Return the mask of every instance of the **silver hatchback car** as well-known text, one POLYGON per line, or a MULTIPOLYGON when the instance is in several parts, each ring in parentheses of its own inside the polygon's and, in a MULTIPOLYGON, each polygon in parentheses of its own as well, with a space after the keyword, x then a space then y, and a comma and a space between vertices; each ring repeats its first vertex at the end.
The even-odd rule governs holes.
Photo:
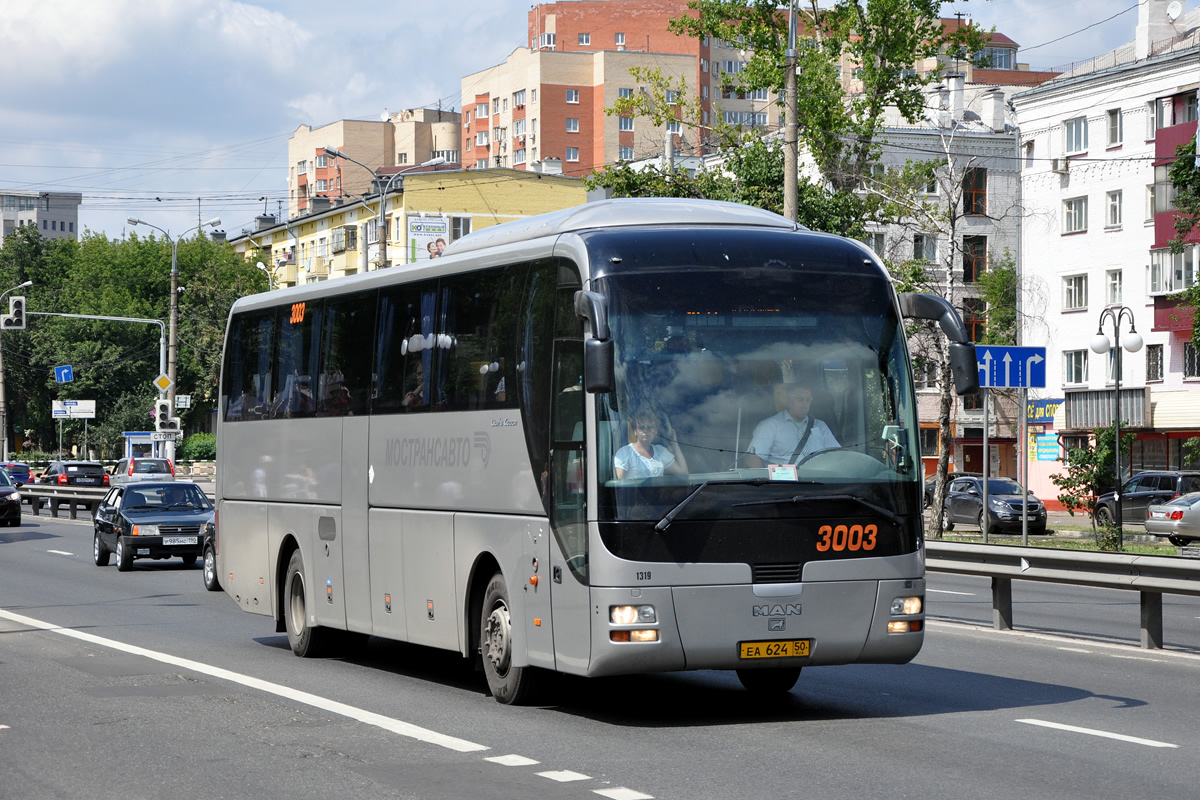
POLYGON ((116 485, 144 481, 175 481, 175 476, 173 464, 168 458, 128 458, 120 460, 112 472, 110 483, 116 485))

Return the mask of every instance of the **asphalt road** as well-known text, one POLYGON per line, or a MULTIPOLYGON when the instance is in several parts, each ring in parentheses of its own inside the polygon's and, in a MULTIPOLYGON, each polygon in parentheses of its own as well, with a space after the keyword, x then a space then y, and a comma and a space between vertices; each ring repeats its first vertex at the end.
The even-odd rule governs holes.
POLYGON ((297 660, 269 619, 240 612, 224 594, 204 592, 199 570, 171 562, 138 562, 129 574, 92 564, 90 524, 42 519, 0 535, 0 798, 336 797, 457 798, 742 798, 818 796, 824 798, 1064 798, 1193 797, 1200 761, 1197 732, 1200 604, 1174 604, 1167 610, 1169 650, 1149 652, 1136 648, 1137 628, 1119 630, 1137 597, 1040 585, 1033 595, 1014 585, 1015 620, 1031 627, 1002 635, 978 623, 990 620, 988 584, 948 575, 930 575, 930 625, 925 647, 912 665, 809 668, 785 699, 756 703, 728 673, 698 672, 599 680, 557 678, 539 706, 511 708, 493 702, 481 677, 455 655, 372 639, 365 651, 347 659, 297 660), (1096 630, 1068 636, 1062 632, 1085 623, 1096 630))

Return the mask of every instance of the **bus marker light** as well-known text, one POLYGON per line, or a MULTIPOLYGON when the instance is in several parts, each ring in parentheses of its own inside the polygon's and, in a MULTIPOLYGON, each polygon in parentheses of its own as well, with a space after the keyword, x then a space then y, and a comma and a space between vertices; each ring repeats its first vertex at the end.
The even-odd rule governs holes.
POLYGON ((541 619, 539 618, 534 618, 534 623, 535 627, 540 627, 541 625, 541 619))
POLYGON ((911 621, 890 621, 888 624, 888 633, 902 633, 917 632, 922 629, 923 623, 919 620, 913 620, 911 621))
POLYGON ((538 575, 531 575, 529 579, 529 584, 535 587, 538 585, 538 575))
POLYGON ((610 631, 610 640, 614 642, 630 642, 630 632, 627 630, 610 631))

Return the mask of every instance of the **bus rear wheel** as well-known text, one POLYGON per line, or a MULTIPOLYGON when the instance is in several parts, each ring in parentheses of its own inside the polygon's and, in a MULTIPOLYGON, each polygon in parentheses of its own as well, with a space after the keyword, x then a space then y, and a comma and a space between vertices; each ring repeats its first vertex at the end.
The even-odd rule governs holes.
POLYGON ((801 667, 793 668, 747 669, 740 669, 736 671, 737 677, 747 691, 755 694, 766 695, 784 694, 790 691, 795 685, 801 672, 801 667))
POLYGON ((302 553, 297 549, 292 554, 289 561, 285 579, 283 603, 283 613, 289 644, 294 654, 299 657, 319 657, 327 651, 332 631, 318 626, 309 626, 307 620, 307 596, 302 553))
POLYGON ((517 667, 512 665, 512 622, 506 582, 501 573, 496 573, 489 582, 485 591, 480 620, 479 640, 484 672, 492 695, 498 701, 505 704, 521 704, 530 693, 534 682, 533 669, 529 667, 517 667))

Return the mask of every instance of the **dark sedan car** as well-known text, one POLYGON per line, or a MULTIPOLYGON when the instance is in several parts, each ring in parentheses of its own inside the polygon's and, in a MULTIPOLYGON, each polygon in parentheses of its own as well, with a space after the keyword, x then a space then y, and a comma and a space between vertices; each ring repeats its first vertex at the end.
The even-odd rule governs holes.
MULTIPOLYGON (((955 479, 950 485, 943 511, 943 529, 952 530, 956 522, 982 526, 983 516, 983 478, 963 477, 955 479)), ((1000 531, 1009 530, 1022 531, 1022 486, 1009 478, 988 478, 989 530, 1000 531)), ((1030 492, 1027 498, 1028 533, 1042 534, 1046 531, 1047 515, 1044 504, 1030 492)))
POLYGON ((6 471, 0 469, 0 524, 8 526, 19 526, 21 522, 21 508, 22 498, 17 486, 6 471))
POLYGON ((40 477, 38 483, 65 486, 82 486, 105 487, 110 486, 110 480, 102 465, 94 462, 68 461, 52 461, 47 469, 40 477))
POLYGON ((151 559, 181 558, 185 564, 194 564, 202 551, 205 528, 213 522, 214 507, 202 490, 193 483, 145 481, 111 488, 99 507, 94 520, 94 560, 97 566, 108 566, 110 554, 115 554, 119 571, 129 571, 135 559, 151 559))

